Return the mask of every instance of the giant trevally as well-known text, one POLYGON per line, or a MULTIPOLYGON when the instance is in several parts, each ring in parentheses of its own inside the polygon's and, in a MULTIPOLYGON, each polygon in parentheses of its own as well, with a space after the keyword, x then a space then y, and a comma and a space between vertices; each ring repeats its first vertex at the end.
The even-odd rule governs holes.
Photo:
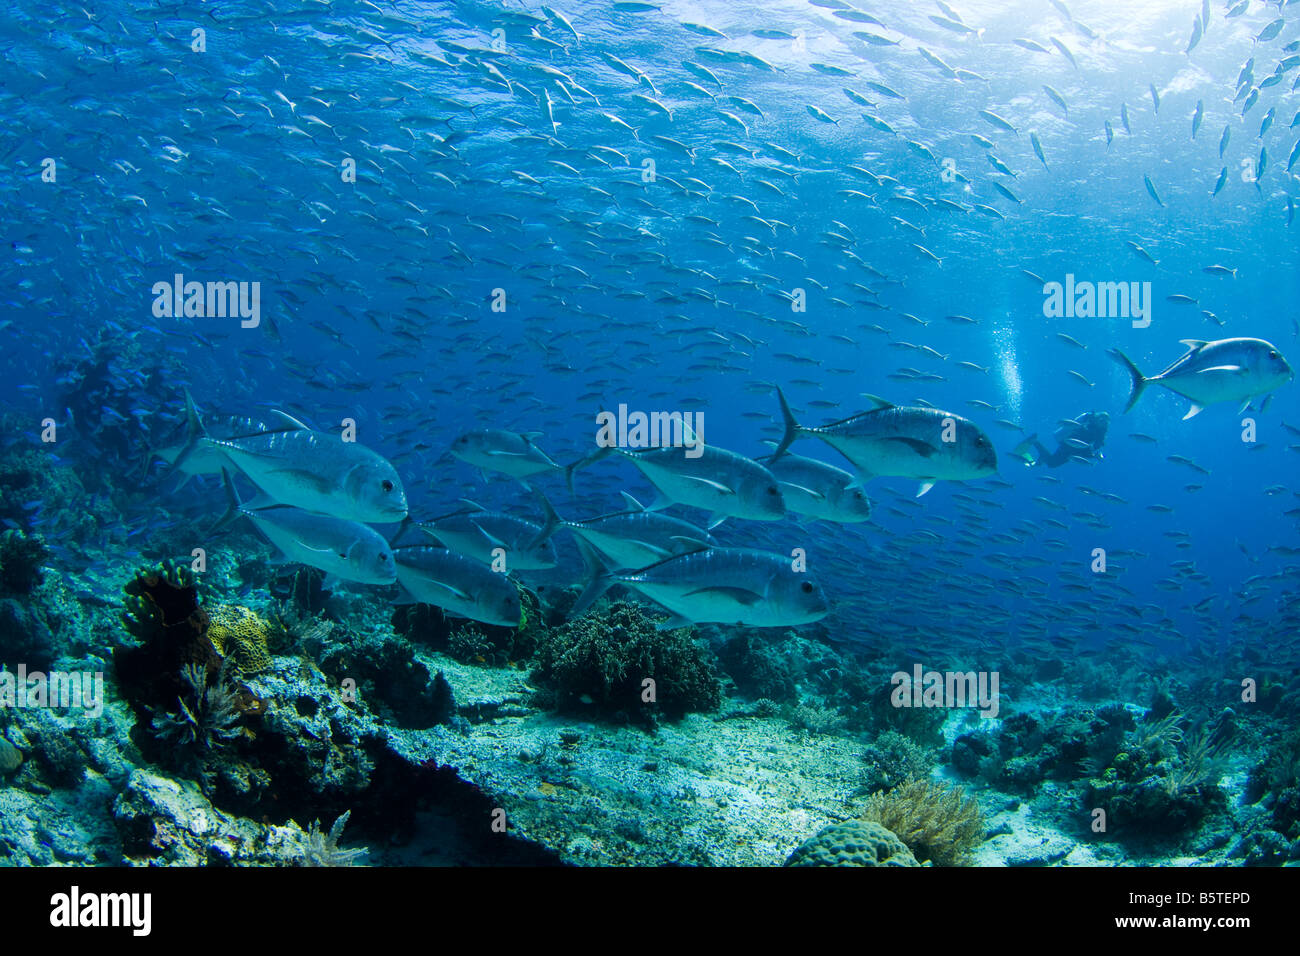
POLYGON ((392 554, 396 567, 396 580, 411 598, 421 603, 434 605, 454 615, 490 624, 514 628, 522 625, 522 608, 518 589, 506 574, 497 572, 472 558, 447 549, 420 545, 394 547, 392 554))
POLYGON ((1294 372, 1276 347, 1264 340, 1255 338, 1230 338, 1214 341, 1189 339, 1179 340, 1190 350, 1158 375, 1146 378, 1123 352, 1114 348, 1108 353, 1125 367, 1132 380, 1132 390, 1125 411, 1131 410, 1148 384, 1161 385, 1191 400, 1192 404, 1183 421, 1202 412, 1205 406, 1220 402, 1243 402, 1242 409, 1255 397, 1271 392, 1294 377, 1294 372))
POLYGON ((357 443, 312 429, 282 412, 275 413, 281 422, 277 430, 227 439, 212 438, 200 430, 177 457, 172 467, 185 472, 192 457, 220 454, 232 468, 245 476, 271 501, 339 518, 365 522, 398 522, 407 516, 407 503, 402 483, 391 463, 377 453, 357 443))
POLYGON ((558 563, 553 546, 540 535, 542 525, 508 514, 490 511, 468 500, 464 509, 417 524, 421 529, 449 548, 489 565, 504 557, 506 571, 527 571, 553 568, 558 563))
POLYGON ((339 580, 378 585, 393 584, 396 580, 392 550, 386 540, 372 528, 358 522, 314 513, 286 505, 273 505, 258 509, 244 507, 239 500, 228 472, 223 472, 230 507, 213 530, 223 527, 241 515, 248 518, 261 533, 281 551, 287 561, 307 565, 326 572, 326 587, 339 580))
POLYGON ((593 566, 593 576, 570 613, 578 617, 613 584, 623 584, 666 608, 672 616, 658 627, 662 630, 709 622, 759 627, 787 627, 813 622, 825 616, 831 609, 819 584, 805 571, 796 571, 790 556, 749 549, 713 548, 673 556, 639 570, 619 573, 607 569, 588 548, 583 554, 593 566))
POLYGON ((873 508, 869 498, 850 472, 824 462, 787 452, 777 459, 760 459, 777 479, 788 510, 814 520, 824 520, 839 523, 857 523, 869 520, 873 508))
POLYGON ((937 480, 967 480, 994 474, 997 468, 996 451, 985 433, 975 424, 962 416, 931 407, 900 406, 884 403, 879 408, 819 427, 805 427, 797 422, 782 392, 777 388, 786 432, 771 458, 779 459, 799 435, 806 434, 820 438, 838 450, 854 465, 861 482, 875 476, 909 477, 921 480, 918 497, 928 492, 937 480))
POLYGON ((673 445, 634 451, 606 445, 567 469, 571 478, 573 471, 611 454, 619 454, 633 463, 656 489, 657 497, 648 510, 659 510, 674 504, 704 509, 710 513, 707 528, 712 529, 729 517, 771 521, 778 520, 785 515, 785 507, 777 481, 767 468, 737 453, 702 443, 692 447, 699 452, 692 458, 682 447, 673 445))
POLYGON ((710 547, 714 544, 708 532, 685 520, 645 509, 636 499, 624 492, 623 497, 628 506, 627 510, 574 521, 562 519, 544 496, 540 496, 546 519, 535 545, 549 538, 561 528, 566 528, 577 537, 601 552, 611 567, 620 569, 645 567, 672 555, 710 547))
POLYGON ((505 430, 488 428, 467 432, 456 439, 450 450, 452 456, 482 469, 499 472, 520 480, 543 472, 557 470, 561 467, 533 443, 540 434, 536 432, 518 433, 505 430))

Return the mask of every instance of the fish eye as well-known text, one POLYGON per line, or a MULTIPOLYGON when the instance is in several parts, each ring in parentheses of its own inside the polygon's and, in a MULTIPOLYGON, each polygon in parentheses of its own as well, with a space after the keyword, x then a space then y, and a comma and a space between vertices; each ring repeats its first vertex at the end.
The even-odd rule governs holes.
POLYGON ((1271 359, 1274 359, 1278 358, 1278 352, 1275 350, 1270 350, 1267 356, 1271 359))
POLYGON ((805 594, 812 593, 814 589, 814 587, 812 583, 808 581, 804 581, 801 585, 801 589, 805 594))
POLYGON ((766 490, 766 494, 773 495, 778 494, 778 490, 775 485, 770 485, 766 490))
POLYGON ((387 553, 382 553, 382 551, 379 555, 379 560, 382 562, 386 562, 389 557, 387 553))
POLYGON ((394 483, 390 480, 385 479, 381 482, 381 486, 384 492, 392 492, 394 489, 394 483))

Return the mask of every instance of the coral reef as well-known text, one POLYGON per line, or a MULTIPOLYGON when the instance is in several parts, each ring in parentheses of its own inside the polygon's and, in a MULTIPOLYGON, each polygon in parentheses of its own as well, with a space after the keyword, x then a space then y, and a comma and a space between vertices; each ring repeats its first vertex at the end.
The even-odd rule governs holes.
POLYGON ((893 788, 911 778, 923 779, 929 776, 936 763, 936 755, 932 749, 921 746, 910 738, 891 730, 880 734, 864 748, 862 755, 866 766, 863 788, 868 794, 893 788))
POLYGON ((940 866, 961 865, 984 838, 984 820, 978 803, 958 787, 950 787, 924 780, 910 780, 889 791, 871 796, 860 819, 880 824, 897 835, 919 860, 929 860, 940 866))
POLYGON ((851 820, 824 829, 794 850, 786 861, 785 866, 815 866, 819 867, 842 866, 874 867, 879 866, 907 866, 914 867, 919 865, 913 854, 897 835, 878 823, 856 820, 851 820))
POLYGON ((40 535, 29 535, 20 529, 9 529, 0 534, 0 593, 19 595, 29 594, 43 579, 42 565, 50 553, 40 535))
POLYGON ((715 711, 721 704, 721 688, 710 654, 692 639, 690 628, 666 632, 656 630, 655 621, 637 604, 621 600, 558 628, 546 630, 538 646, 534 679, 546 689, 543 699, 562 712, 597 715, 651 724, 660 716, 675 720, 689 712, 715 711))

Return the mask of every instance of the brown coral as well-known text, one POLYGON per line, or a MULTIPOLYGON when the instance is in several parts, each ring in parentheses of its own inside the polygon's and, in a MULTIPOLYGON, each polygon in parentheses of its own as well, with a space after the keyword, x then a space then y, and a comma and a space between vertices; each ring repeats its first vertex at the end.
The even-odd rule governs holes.
POLYGON ((852 820, 824 829, 798 847, 786 861, 785 866, 909 866, 914 867, 919 865, 912 853, 897 835, 877 823, 858 820, 852 820))
POLYGON ((878 823, 898 835, 920 860, 929 860, 940 866, 960 865, 983 839, 985 824, 976 800, 967 797, 963 789, 916 779, 912 779, 885 793, 873 795, 860 819, 878 823))

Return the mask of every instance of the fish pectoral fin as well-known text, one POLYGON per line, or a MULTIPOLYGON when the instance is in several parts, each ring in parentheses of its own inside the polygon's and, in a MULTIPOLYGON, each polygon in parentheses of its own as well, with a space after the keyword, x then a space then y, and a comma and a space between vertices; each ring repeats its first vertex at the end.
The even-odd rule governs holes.
POLYGON ((826 495, 814 489, 791 483, 789 483, 791 487, 803 492, 808 495, 818 500, 826 500, 826 495))
POLYGON ((656 624, 656 630, 662 632, 692 626, 693 622, 687 618, 674 613, 666 620, 656 624))
POLYGON ((934 487, 935 481, 933 480, 923 480, 919 486, 916 496, 918 498, 926 494, 934 487))
POLYGON ((1197 415, 1203 410, 1203 406, 1193 404, 1185 415, 1184 415, 1182 420, 1185 421, 1197 415))
POLYGON ((525 453, 519 452, 513 452, 501 449, 493 449, 486 452, 490 456, 519 457, 527 457, 525 453))
POLYGON ((688 546, 685 550, 678 553, 687 553, 699 550, 705 550, 712 546, 704 540, 683 536, 672 536, 671 540, 680 544, 688 546))
POLYGON ((734 495, 735 491, 730 487, 720 482, 705 478, 696 476, 683 476, 690 480, 698 482, 710 488, 723 494, 734 495))
POLYGON ((310 427, 287 413, 277 409, 272 411, 272 415, 281 421, 286 430, 304 430, 311 431, 310 427))
POLYGON ((916 454, 926 458, 932 457, 938 449, 935 446, 929 443, 916 439, 899 436, 895 436, 884 440, 887 441, 901 443, 909 448, 916 454))
POLYGON ((687 593, 683 597, 694 597, 704 595, 714 596, 727 599, 746 606, 752 606, 763 600, 764 595, 747 588, 717 586, 698 589, 687 593))
POLYGON ((490 533, 475 523, 475 526, 486 541, 494 548, 498 547, 509 550, 505 542, 490 533))
POLYGON ((1220 365, 1199 370, 1196 374, 1203 374, 1213 372, 1225 372, 1237 374, 1247 373, 1249 371, 1247 367, 1239 365, 1220 365))
POLYGON ((304 552, 309 552, 317 554, 334 554, 333 550, 329 548, 318 548, 308 545, 300 539, 294 539, 295 545, 304 552))

